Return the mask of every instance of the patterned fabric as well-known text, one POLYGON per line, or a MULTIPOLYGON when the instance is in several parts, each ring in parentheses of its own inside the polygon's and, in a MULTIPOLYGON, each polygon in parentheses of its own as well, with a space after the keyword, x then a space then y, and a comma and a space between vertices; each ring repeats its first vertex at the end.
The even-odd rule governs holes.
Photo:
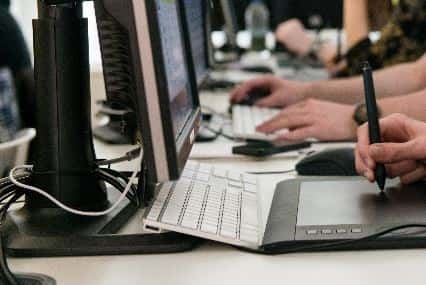
POLYGON ((347 68, 338 75, 340 77, 351 76, 360 74, 360 63, 367 60, 369 61, 373 69, 377 69, 405 62, 414 61, 418 59, 425 53, 426 39, 426 0, 400 0, 390 21, 381 31, 381 37, 379 41, 373 44, 367 38, 349 50, 346 56, 347 64, 347 68))
POLYGON ((9 69, 5 68, 0 68, 0 143, 2 143, 11 140, 19 129, 20 125, 19 113, 16 100, 15 91, 13 85, 13 78, 11 73, 9 69))

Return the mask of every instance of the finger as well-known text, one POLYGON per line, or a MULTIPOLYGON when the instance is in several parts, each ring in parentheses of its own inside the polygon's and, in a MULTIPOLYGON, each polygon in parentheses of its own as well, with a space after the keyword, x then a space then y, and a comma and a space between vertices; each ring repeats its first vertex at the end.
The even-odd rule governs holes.
POLYGON ((255 103, 256 106, 263 107, 267 107, 271 108, 276 107, 282 107, 279 101, 280 93, 276 92, 274 93, 272 93, 268 96, 258 100, 255 103))
POLYGON ((264 133, 272 133, 282 129, 293 129, 298 128, 312 124, 312 120, 309 116, 299 115, 294 115, 290 116, 286 114, 279 114, 279 115, 257 127, 257 130, 264 133))
POLYGON ((426 176, 426 170, 424 165, 423 164, 419 164, 417 169, 416 169, 410 173, 404 175, 400 178, 402 183, 405 184, 409 184, 423 180, 426 176))
POLYGON ((246 97, 248 93, 255 89, 270 89, 272 82, 272 77, 270 76, 263 76, 258 78, 250 80, 235 88, 231 93, 231 102, 236 103, 240 102, 240 101, 246 97))
POLYGON ((304 127, 295 129, 288 132, 280 136, 279 140, 298 141, 304 140, 308 138, 315 137, 318 131, 316 127, 311 126, 307 126, 309 127, 304 127))
POLYGON ((424 148, 426 144, 423 138, 402 143, 388 143, 374 144, 369 147, 369 154, 376 162, 389 163, 393 163, 405 160, 419 160, 425 158, 425 153, 424 148))
POLYGON ((370 180, 370 179, 374 180, 374 175, 372 175, 372 171, 367 165, 364 159, 361 157, 359 149, 359 145, 357 143, 357 145, 355 148, 355 164, 356 170, 358 174, 365 177, 370 180))
POLYGON ((386 170, 388 177, 393 178, 402 176, 411 172, 412 172, 418 168, 418 163, 415 161, 403 161, 397 163, 391 164, 387 164, 386 166, 386 170))
POLYGON ((409 140, 409 136, 406 131, 406 123, 408 119, 405 115, 399 114, 393 114, 389 116, 380 120, 380 129, 382 138, 384 141, 395 142, 403 142, 409 140))
POLYGON ((375 168, 375 163, 374 161, 369 154, 370 139, 369 138, 368 124, 363 124, 365 125, 360 126, 357 131, 357 137, 358 141, 357 146, 359 154, 359 158, 363 163, 366 167, 372 170, 375 168))

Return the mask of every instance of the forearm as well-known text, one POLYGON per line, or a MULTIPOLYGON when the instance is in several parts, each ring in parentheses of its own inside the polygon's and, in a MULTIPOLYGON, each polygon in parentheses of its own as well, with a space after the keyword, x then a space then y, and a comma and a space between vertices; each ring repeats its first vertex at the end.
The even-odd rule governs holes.
POLYGON ((394 97, 380 100, 378 103, 382 112, 383 117, 390 115, 394 113, 401 113, 413 118, 419 120, 426 122, 426 89, 407 95, 399 96, 394 97))
MULTIPOLYGON (((377 98, 383 98, 412 93, 425 88, 426 80, 425 72, 426 60, 426 55, 423 58, 415 62, 411 63, 403 64, 374 72, 374 78, 377 98)), ((352 77, 354 78, 312 82, 306 85, 304 96, 324 100, 328 100, 341 103, 350 104, 354 104, 364 100, 364 91, 362 77, 352 77)))
POLYGON ((346 32, 347 38, 346 42, 348 47, 351 47, 362 39, 368 36, 369 30, 367 0, 344 0, 344 28, 346 32))

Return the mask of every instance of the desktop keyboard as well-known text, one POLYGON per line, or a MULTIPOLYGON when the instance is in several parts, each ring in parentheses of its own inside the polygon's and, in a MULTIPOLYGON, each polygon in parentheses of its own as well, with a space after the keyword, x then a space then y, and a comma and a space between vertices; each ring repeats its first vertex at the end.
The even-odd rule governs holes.
POLYGON ((270 134, 266 134, 262 133, 256 131, 256 127, 267 121, 271 119, 279 113, 279 109, 264 108, 252 106, 236 105, 232 107, 233 134, 235 138, 246 139, 269 141, 275 140, 281 134, 288 130, 282 130, 278 132, 270 134))
POLYGON ((174 231, 236 245, 246 245, 257 246, 259 239, 259 211, 257 195, 257 180, 255 176, 217 168, 210 165, 193 162, 188 162, 186 167, 179 181, 162 185, 144 221, 145 229, 152 230, 156 228, 174 231))

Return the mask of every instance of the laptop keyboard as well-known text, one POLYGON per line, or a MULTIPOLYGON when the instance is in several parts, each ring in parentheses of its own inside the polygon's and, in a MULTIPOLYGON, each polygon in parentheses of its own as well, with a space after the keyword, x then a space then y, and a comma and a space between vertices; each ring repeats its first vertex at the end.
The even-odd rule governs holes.
POLYGON ((197 236, 214 238, 218 237, 229 240, 237 240, 252 244, 257 244, 259 233, 257 186, 257 181, 256 177, 249 175, 217 168, 210 165, 193 162, 188 162, 179 182, 163 184, 146 218, 147 221, 156 221, 166 225, 176 226, 185 229, 185 233, 191 232, 197 236))

